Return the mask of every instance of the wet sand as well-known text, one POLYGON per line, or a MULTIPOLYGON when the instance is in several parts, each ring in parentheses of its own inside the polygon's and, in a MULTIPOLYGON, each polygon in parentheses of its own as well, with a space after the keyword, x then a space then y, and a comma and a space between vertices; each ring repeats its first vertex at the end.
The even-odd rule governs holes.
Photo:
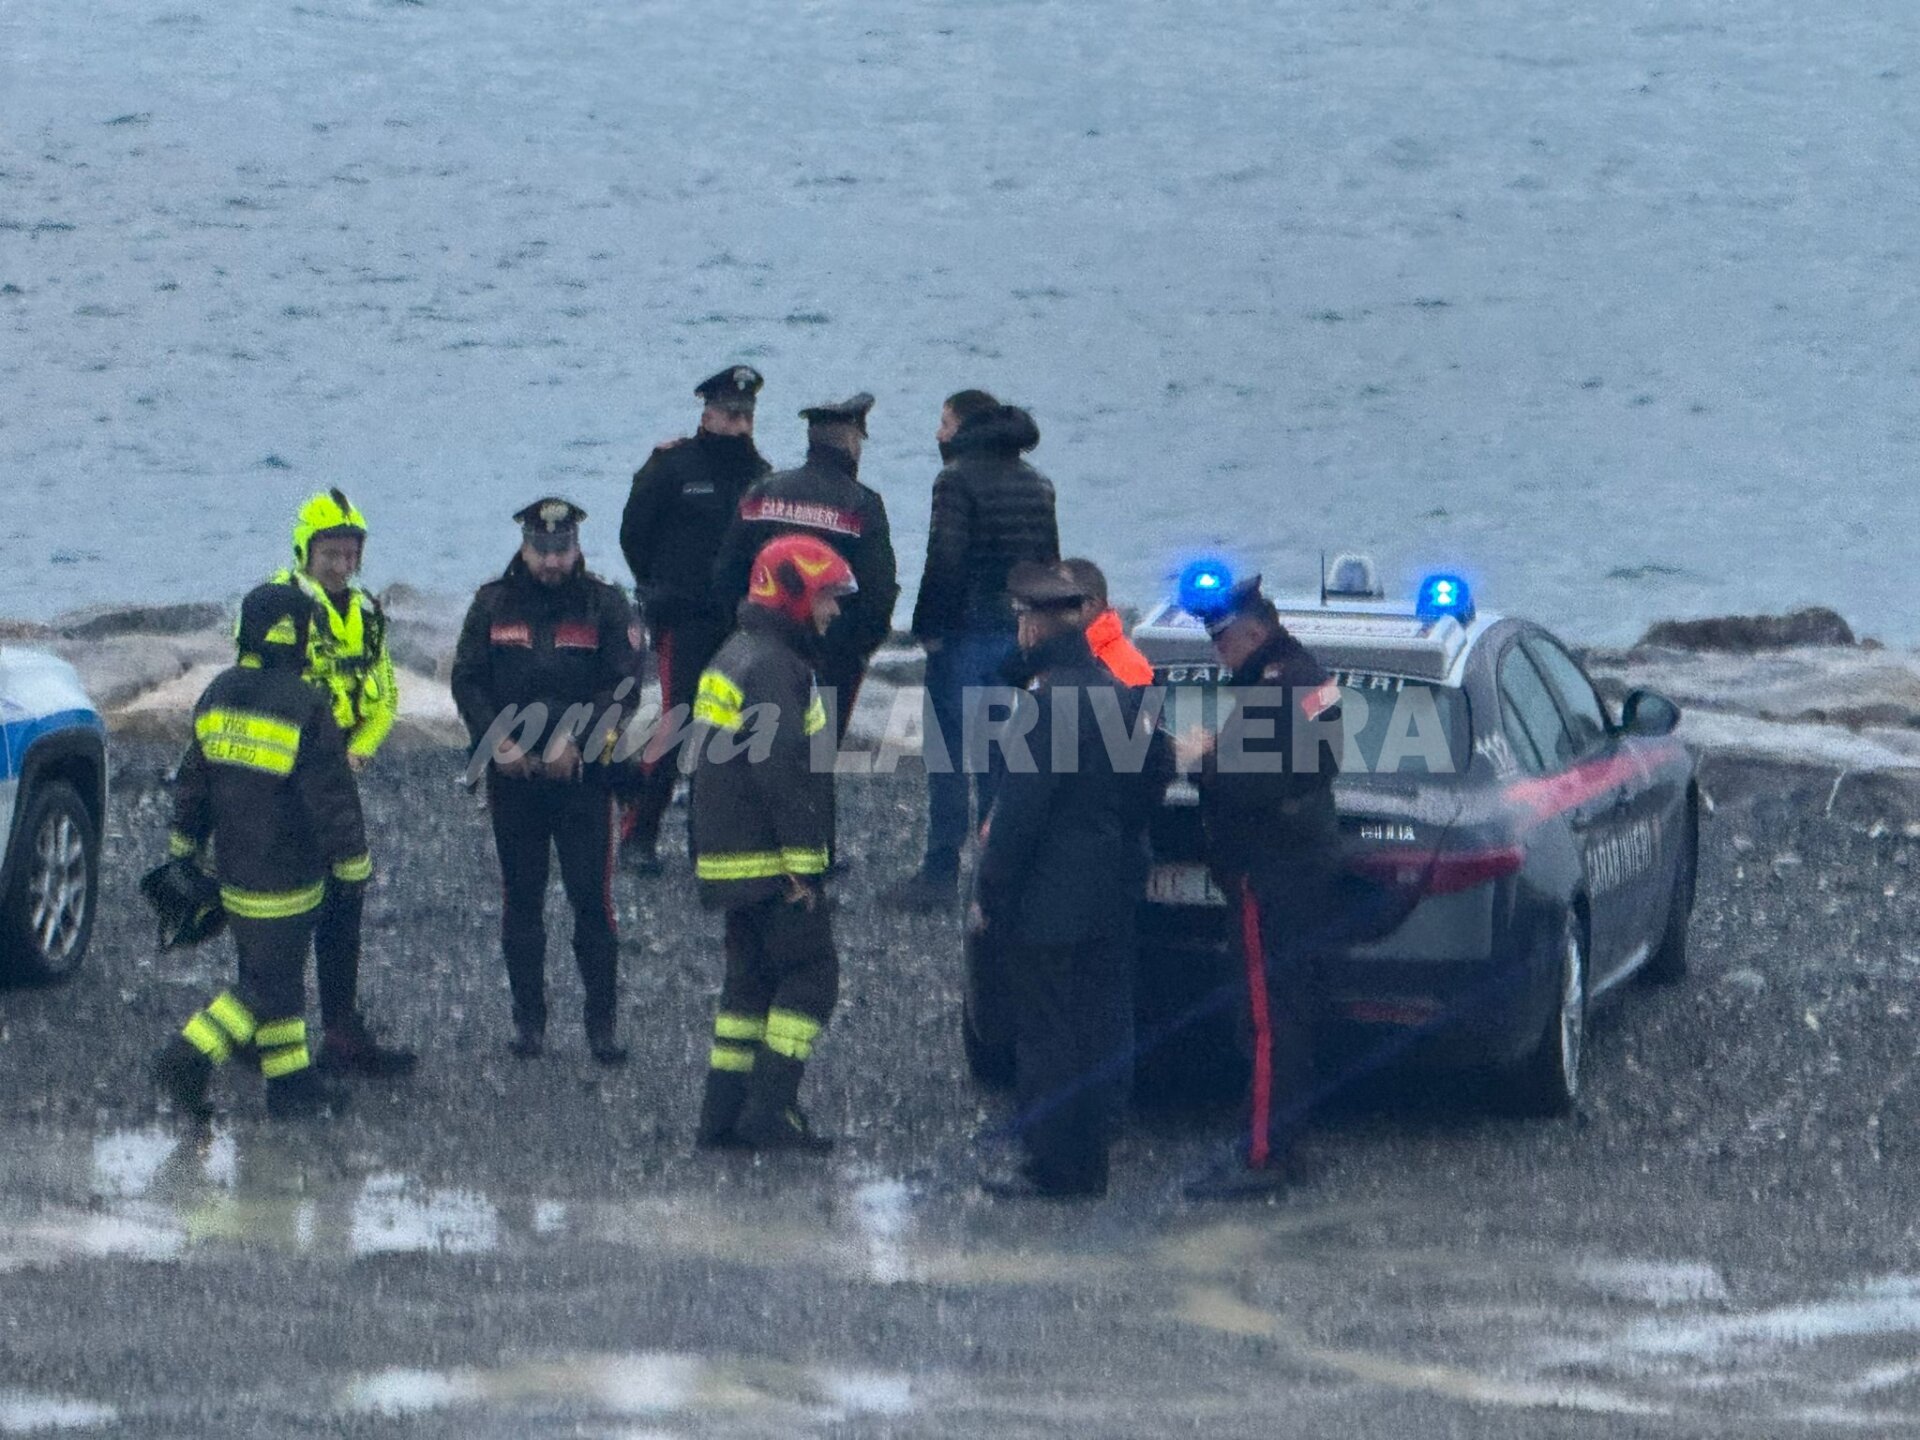
POLYGON ((1920 1426, 1920 1282, 1907 1172, 1919 1154, 1911 1037, 1920 805, 1901 779, 1711 761, 1693 979, 1669 992, 1631 986, 1594 1021, 1582 1111, 1564 1123, 1506 1119, 1482 1086, 1415 1075, 1354 1085, 1315 1129, 1313 1180, 1274 1204, 1222 1209, 1182 1203, 1178 1184, 1214 1157, 1228 1114, 1149 1111, 1117 1148, 1113 1194, 1084 1208, 991 1204, 972 1188, 984 1142, 1005 1109, 966 1081, 957 1033, 957 924, 877 911, 873 895, 913 854, 922 798, 914 774, 848 783, 842 809, 856 863, 839 918, 847 997, 808 1080, 814 1112, 843 1142, 828 1162, 696 1155, 689 1142, 718 966, 715 923, 695 908, 690 878, 617 879, 630 1069, 609 1074, 587 1061, 557 896, 552 917, 553 1053, 533 1065, 509 1058, 490 840, 450 752, 412 747, 386 756, 366 787, 378 844, 364 992, 381 1021, 425 1050, 416 1079, 359 1089, 352 1117, 327 1126, 269 1127, 251 1077, 222 1079, 223 1116, 202 1135, 162 1122, 141 1069, 150 1051, 228 972, 227 948, 158 958, 130 882, 161 846, 169 748, 121 742, 106 852, 108 892, 88 969, 67 988, 0 992, 0 1434, 529 1436, 1700 1435, 1895 1433, 1920 1426))

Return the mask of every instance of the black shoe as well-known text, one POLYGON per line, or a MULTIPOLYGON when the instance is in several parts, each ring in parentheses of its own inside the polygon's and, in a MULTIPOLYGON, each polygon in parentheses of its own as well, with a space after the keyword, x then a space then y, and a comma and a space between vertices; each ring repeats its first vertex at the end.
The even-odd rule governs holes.
POLYGON ((734 1134, 739 1143, 758 1151, 786 1150, 814 1154, 825 1154, 834 1148, 834 1138, 815 1132, 804 1114, 796 1107, 787 1107, 776 1120, 755 1125, 750 1118, 736 1127, 734 1134))
POLYGON ((1106 1185, 1057 1186, 1045 1183, 1034 1175, 1028 1167, 1024 1165, 1010 1171, 984 1176, 979 1183, 981 1191, 992 1198, 1004 1200, 1042 1200, 1065 1202, 1099 1199, 1106 1195, 1106 1185))
POLYGON ((625 1066, 629 1057, 629 1049, 616 1041, 611 1032, 589 1035, 588 1043, 591 1056, 599 1064, 610 1067, 625 1066))
POLYGON ((197 1120, 209 1119, 215 1113, 206 1093, 214 1068, 212 1061, 182 1037, 176 1036, 156 1056, 152 1066, 153 1079, 177 1115, 197 1120))
POLYGON ((665 871, 655 845, 632 842, 621 847, 621 860, 624 868, 636 875, 644 877, 660 876, 665 871))
POLYGON ((881 907, 891 910, 923 914, 952 909, 957 903, 959 892, 957 875, 932 874, 923 869, 887 888, 879 896, 881 907))
POLYGON ((1247 1201, 1267 1199, 1284 1193, 1298 1181, 1295 1167, 1286 1160, 1276 1159, 1256 1169, 1237 1159, 1183 1185, 1183 1196, 1190 1201, 1247 1201))
POLYGON ((348 1091, 327 1085, 311 1067, 287 1076, 271 1079, 267 1083, 267 1111, 270 1118, 277 1120, 297 1120, 339 1115, 349 1106, 348 1091))
POLYGON ((362 1017, 356 1014, 343 1024, 327 1027, 316 1064, 323 1073, 335 1075, 358 1075, 371 1078, 393 1078, 409 1074, 415 1069, 418 1056, 412 1051, 399 1047, 382 1045, 362 1017))
POLYGON ((523 1060, 540 1058, 544 1052, 544 1027, 522 1022, 516 1023, 515 1036, 508 1043, 508 1049, 516 1057, 523 1060))

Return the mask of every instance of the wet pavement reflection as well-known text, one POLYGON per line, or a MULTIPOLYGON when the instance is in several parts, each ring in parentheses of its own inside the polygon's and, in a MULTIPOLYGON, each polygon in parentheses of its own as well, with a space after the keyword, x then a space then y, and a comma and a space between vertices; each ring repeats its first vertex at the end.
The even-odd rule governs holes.
MULTIPOLYGON (((1908 1428, 1920 1394, 1920 1275, 1872 1275, 1810 1291, 1765 1275, 1728 1275, 1706 1260, 1583 1253, 1502 1253, 1451 1241, 1442 1216, 1297 1201, 1228 1214, 1174 1209, 1122 1217, 992 1207, 969 1197, 922 1195, 900 1178, 845 1164, 808 1204, 781 1192, 544 1194, 433 1183, 379 1157, 316 1165, 295 1139, 233 1128, 190 1134, 154 1127, 91 1135, 16 1134, 0 1196, 0 1274, 116 1263, 207 1264, 246 1250, 302 1256, 324 1265, 379 1256, 559 1255, 605 1247, 654 1263, 720 1262, 753 1270, 809 1269, 841 1286, 924 1287, 943 1294, 1051 1287, 1079 1307, 1087 1293, 1118 1301, 1133 1323, 1254 1344, 1231 1403, 1278 1406, 1303 1375, 1482 1406, 1890 1431, 1908 1428)), ((343 1413, 391 1417, 474 1409, 638 1419, 718 1414, 802 1430, 862 1417, 995 1409, 991 1382, 949 1373, 900 1374, 653 1351, 536 1357, 511 1365, 368 1369, 338 1377, 335 1402, 343 1413)), ((1048 1394, 1080 1415, 1196 1414, 1222 1399, 1202 1377, 1170 1358, 1129 1377, 1134 1393, 1111 1394, 1111 1378, 1053 1375, 1048 1394)), ((105 1401, 0 1390, 0 1434, 107 1427, 121 1418, 105 1401)))

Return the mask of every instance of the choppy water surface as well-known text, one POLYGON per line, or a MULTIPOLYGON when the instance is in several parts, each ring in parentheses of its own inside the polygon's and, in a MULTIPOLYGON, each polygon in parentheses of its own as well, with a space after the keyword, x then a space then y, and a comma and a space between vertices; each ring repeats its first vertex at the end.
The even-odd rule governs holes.
POLYGON ((0 446, 7 491, 0 614, 43 616, 85 602, 230 594, 281 556, 289 506, 312 487, 343 482, 376 520, 370 575, 459 592, 497 568, 513 540, 504 514, 548 487, 584 501, 595 563, 617 570, 612 521, 634 465, 692 420, 692 381, 735 358, 768 372, 762 442, 778 462, 798 458, 797 405, 866 386, 880 395, 867 473, 890 498, 910 589, 922 543, 939 397, 979 383, 1032 406, 1046 436, 1036 458, 1060 483, 1065 543, 1109 562, 1121 595, 1142 599, 1190 546, 1224 540, 1304 587, 1321 547, 1372 547, 1398 578, 1442 562, 1480 576, 1501 602, 1597 640, 1629 639, 1650 617, 1831 602, 1870 634, 1915 639, 1913 457, 1920 421, 1916 184, 1915 13, 1904 0, 1831 7, 1703 0, 1604 10, 1495 1, 1080 5, 1077 1, 735 4, 721 44, 704 16, 666 0, 549 12, 514 0, 18 3, 0 13, 0 446))

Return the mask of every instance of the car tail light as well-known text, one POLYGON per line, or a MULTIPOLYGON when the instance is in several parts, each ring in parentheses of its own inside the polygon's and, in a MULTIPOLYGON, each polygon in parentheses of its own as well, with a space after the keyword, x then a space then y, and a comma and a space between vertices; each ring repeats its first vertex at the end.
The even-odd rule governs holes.
POLYGON ((1524 863, 1524 850, 1516 845, 1463 850, 1443 849, 1437 852, 1376 852, 1355 857, 1352 866, 1375 880, 1405 890, 1410 889, 1429 894, 1451 894, 1469 890, 1519 872, 1524 863))

